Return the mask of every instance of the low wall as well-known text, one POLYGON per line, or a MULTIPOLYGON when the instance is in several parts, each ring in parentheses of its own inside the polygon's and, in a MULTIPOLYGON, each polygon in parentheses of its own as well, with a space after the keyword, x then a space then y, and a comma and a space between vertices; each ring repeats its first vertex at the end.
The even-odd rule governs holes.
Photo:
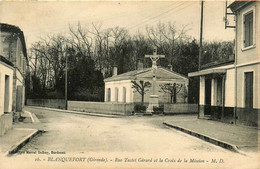
POLYGON ((125 103, 118 103, 100 102, 93 102, 75 101, 68 101, 68 110, 78 111, 96 113, 112 114, 121 115, 128 115, 132 114, 133 108, 133 104, 125 103))
POLYGON ((235 113, 234 108, 235 107, 225 107, 224 106, 224 111, 222 115, 222 110, 223 108, 220 106, 209 106, 207 110, 205 109, 206 106, 204 105, 200 105, 200 118, 202 118, 205 116, 206 112, 207 111, 209 111, 209 117, 213 120, 219 121, 231 124, 235 124, 248 126, 259 127, 260 125, 260 109, 252 109, 242 108, 238 107, 236 110, 236 120, 234 113, 235 113))
POLYGON ((195 113, 194 114, 198 113, 198 104, 182 104, 176 103, 178 104, 164 104, 164 113, 167 114, 191 114, 195 113))
POLYGON ((8 113, 0 115, 0 136, 4 135, 8 130, 12 128, 13 117, 12 113, 8 113))
POLYGON ((27 99, 27 104, 28 106, 32 106, 47 107, 52 108, 65 109, 65 100, 61 99, 27 99))
POLYGON ((237 108, 237 112, 236 113, 237 119, 236 123, 239 124, 248 126, 259 127, 260 125, 260 109, 251 109, 241 108, 237 108))

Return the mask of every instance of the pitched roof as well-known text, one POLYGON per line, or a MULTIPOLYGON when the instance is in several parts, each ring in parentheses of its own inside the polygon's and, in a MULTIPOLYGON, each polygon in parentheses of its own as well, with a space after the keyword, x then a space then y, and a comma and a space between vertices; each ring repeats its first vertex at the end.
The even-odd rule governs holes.
POLYGON ((19 37, 21 41, 22 45, 23 52, 24 56, 26 59, 27 60, 28 60, 27 55, 26 45, 24 35, 20 28, 16 26, 3 23, 0 23, 0 31, 3 32, 7 32, 16 33, 19 37))
POLYGON ((1 61, 13 67, 14 66, 13 63, 8 60, 4 57, 0 55, 0 61, 1 61))
POLYGON ((231 12, 235 12, 242 8, 251 3, 256 2, 256 0, 248 0, 244 1, 240 0, 235 0, 235 1, 231 3, 228 7, 233 11, 231 12))
MULTIPOLYGON (((114 76, 104 79, 104 82, 118 81, 125 80, 132 80, 136 78, 137 77, 143 77, 147 74, 147 76, 152 77, 152 75, 151 74, 153 69, 150 67, 151 68, 146 68, 142 70, 137 70, 131 71, 118 75, 114 76)), ((173 76, 174 76, 175 79, 188 79, 188 77, 175 72, 160 66, 158 66, 157 73, 160 70, 165 71, 169 74, 173 76)), ((162 76, 161 78, 163 78, 162 76)))

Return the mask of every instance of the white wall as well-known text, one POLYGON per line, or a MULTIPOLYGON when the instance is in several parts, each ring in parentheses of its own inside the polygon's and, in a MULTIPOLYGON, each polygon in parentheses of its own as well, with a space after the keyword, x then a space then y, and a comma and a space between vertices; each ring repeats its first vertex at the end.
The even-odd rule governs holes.
POLYGON ((259 85, 260 73, 259 75, 260 64, 255 64, 257 65, 251 65, 237 68, 237 107, 245 107, 245 73, 248 72, 253 72, 253 108, 255 108, 259 109, 260 107, 260 101, 258 98, 259 94, 260 95, 259 85))
POLYGON ((225 90, 225 107, 234 107, 235 105, 235 69, 228 69, 226 73, 225 90))
POLYGON ((236 27, 237 35, 237 64, 239 65, 257 61, 259 61, 259 36, 259 27, 260 19, 259 14, 260 4, 259 2, 255 2, 250 5, 247 6, 241 10, 237 16, 237 23, 236 27), (244 49, 243 44, 243 39, 244 41, 243 34, 244 34, 243 29, 243 15, 250 10, 254 10, 254 19, 253 23, 254 31, 254 38, 253 36, 254 45, 247 49, 244 49))
POLYGON ((5 100, 4 102, 5 90, 5 76, 8 75, 9 77, 9 101, 8 112, 11 112, 12 108, 12 100, 13 78, 13 71, 12 67, 11 67, 8 65, 2 62, 0 62, 0 115, 4 113, 4 106, 5 100))
POLYGON ((259 47, 260 37, 259 32, 260 34, 259 27, 260 19, 259 15, 260 9, 260 4, 259 2, 255 2, 245 7, 238 13, 237 18, 237 23, 236 21, 237 27, 236 29, 237 33, 237 42, 236 40, 237 48, 237 102, 237 107, 239 107, 244 108, 245 106, 245 75, 244 77, 245 72, 253 72, 253 108, 255 108, 259 109, 260 107, 260 101, 258 97, 260 93, 259 86, 259 82, 260 76, 259 71, 260 63, 260 59, 259 55, 260 51, 259 47), (254 33, 253 45, 248 48, 243 48, 243 18, 244 14, 252 10, 254 11, 254 16, 253 14, 254 19, 253 23, 254 33))
POLYGON ((204 76, 200 76, 200 87, 199 102, 200 105, 205 105, 205 77, 204 76))
POLYGON ((25 83, 24 78, 21 72, 17 69, 16 70, 16 88, 17 90, 17 86, 23 86, 23 91, 22 95, 23 93, 22 99, 22 103, 23 103, 22 107, 24 107, 25 99, 25 83))
POLYGON ((217 100, 216 102, 217 98, 217 91, 216 93, 217 89, 217 79, 213 78, 212 77, 211 84, 211 106, 216 106, 217 104, 217 100))
POLYGON ((110 88, 111 92, 111 102, 114 102, 115 100, 115 89, 117 86, 118 90, 118 102, 123 102, 123 87, 127 88, 126 89, 126 103, 134 102, 133 101, 133 96, 132 92, 133 92, 131 80, 123 80, 125 81, 120 81, 106 82, 105 85, 105 99, 103 100, 107 101, 107 89, 110 88))

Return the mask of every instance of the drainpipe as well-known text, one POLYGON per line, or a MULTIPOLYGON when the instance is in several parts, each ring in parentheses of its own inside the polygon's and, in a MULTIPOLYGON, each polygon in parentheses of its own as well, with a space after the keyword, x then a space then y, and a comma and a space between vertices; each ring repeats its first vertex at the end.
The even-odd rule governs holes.
MULTIPOLYGON (((237 27, 235 29, 235 57, 234 55, 235 59, 234 65, 235 71, 235 92, 234 101, 235 101, 234 105, 235 103, 234 108, 234 124, 236 124, 237 108, 237 49, 238 51, 237 47, 238 49, 237 45, 238 41, 237 43, 237 27)), ((237 25, 237 12, 235 15, 236 25, 237 25)))

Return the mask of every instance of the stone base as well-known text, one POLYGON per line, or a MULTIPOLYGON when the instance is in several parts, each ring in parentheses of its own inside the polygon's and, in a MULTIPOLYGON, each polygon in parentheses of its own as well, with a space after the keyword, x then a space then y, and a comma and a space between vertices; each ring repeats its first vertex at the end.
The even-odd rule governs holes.
POLYGON ((153 112, 153 107, 159 107, 159 96, 157 95, 150 95, 149 104, 147 109, 146 112, 147 116, 148 114, 152 114, 154 111, 153 112))

